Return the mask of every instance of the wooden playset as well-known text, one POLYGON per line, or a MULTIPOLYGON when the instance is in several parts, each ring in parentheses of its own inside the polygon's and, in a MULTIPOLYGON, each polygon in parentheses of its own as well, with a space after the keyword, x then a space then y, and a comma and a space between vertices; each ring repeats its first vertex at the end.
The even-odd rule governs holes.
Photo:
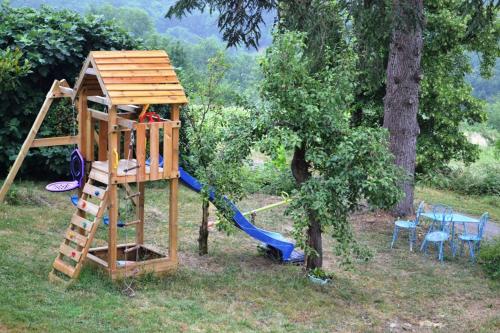
MULTIPOLYGON (((77 278, 85 261, 94 264, 105 270, 113 280, 148 272, 163 273, 174 270, 177 266, 177 200, 179 170, 178 166, 179 118, 180 107, 188 102, 167 54, 163 51, 93 51, 89 55, 73 88, 64 80, 54 82, 38 115, 0 192, 0 202, 4 200, 5 196, 30 148, 76 144, 84 162, 81 181, 77 183, 79 199, 50 274, 52 280, 71 280, 77 278), (168 253, 163 253, 154 247, 144 243, 144 224, 145 181, 169 180, 169 211, 168 231, 168 253), (37 133, 54 99, 70 97, 77 111, 78 133, 73 136, 36 139, 37 133), (126 244, 118 244, 119 199, 117 186, 122 186, 127 192, 126 200, 130 200, 135 207, 135 220, 123 222, 124 227, 135 228, 135 242, 126 244), (109 217, 107 247, 90 248, 95 234, 107 210, 109 217), (170 116, 168 120, 148 111, 149 104, 164 104, 170 106, 170 116), (135 193, 130 183, 137 183, 135 193)), ((52 188, 57 188, 62 185, 56 182, 52 188)))

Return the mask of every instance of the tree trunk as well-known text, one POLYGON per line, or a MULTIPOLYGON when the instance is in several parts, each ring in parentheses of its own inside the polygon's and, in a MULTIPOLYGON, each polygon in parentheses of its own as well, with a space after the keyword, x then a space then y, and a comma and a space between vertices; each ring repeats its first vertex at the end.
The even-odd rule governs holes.
MULTIPOLYGON (((321 225, 315 217, 313 212, 309 211, 308 213, 309 219, 309 226, 307 232, 307 245, 317 252, 317 256, 306 256, 306 269, 310 270, 318 267, 322 267, 322 236, 321 225)), ((295 148, 291 165, 292 173, 296 181, 299 186, 310 178, 311 174, 309 169, 310 165, 305 158, 306 149, 304 144, 301 145, 303 146, 295 148)))
POLYGON ((384 125, 390 132, 390 150, 394 155, 396 164, 404 169, 408 175, 408 179, 401 181, 401 186, 405 196, 394 209, 394 213, 400 216, 413 214, 414 177, 416 156, 416 141, 420 131, 417 119, 417 114, 419 106, 419 92, 421 76, 421 69, 420 65, 423 45, 422 31, 423 19, 423 0, 393 0, 394 26, 390 47, 387 71, 386 94, 384 98, 384 125))
POLYGON ((209 201, 204 199, 202 203, 202 221, 199 230, 199 236, 198 240, 199 246, 199 255, 202 256, 206 254, 208 254, 208 237, 209 233, 208 229, 209 207, 209 201))

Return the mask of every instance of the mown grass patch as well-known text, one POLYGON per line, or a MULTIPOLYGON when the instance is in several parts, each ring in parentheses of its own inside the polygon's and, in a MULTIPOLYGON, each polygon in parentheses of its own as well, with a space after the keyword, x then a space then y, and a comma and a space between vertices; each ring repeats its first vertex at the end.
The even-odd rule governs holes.
MULTIPOLYGON (((330 286, 313 286, 303 275, 301 267, 276 264, 259 255, 254 241, 238 230, 228 235, 212 230, 209 239, 209 255, 201 258, 197 255, 196 241, 201 213, 199 196, 181 187, 180 195, 180 268, 175 274, 161 278, 146 276, 133 282, 137 297, 130 298, 122 294, 123 284, 110 282, 102 273, 89 267, 84 269, 78 282, 67 289, 48 283, 47 276, 73 209, 66 194, 45 194, 40 184, 30 184, 30 196, 42 196, 45 203, 35 204, 21 201, 18 205, 0 205, 0 329, 17 332, 244 332, 373 332, 402 331, 403 324, 416 331, 495 332, 500 328, 500 287, 486 278, 478 267, 472 265, 464 258, 451 260, 447 251, 445 264, 437 263, 433 251, 429 257, 409 252, 404 234, 393 251, 388 248, 393 225, 390 217, 376 212, 353 215, 352 219, 359 241, 373 249, 374 259, 367 263, 356 263, 349 272, 339 268, 332 251, 331 242, 325 231, 325 268, 336 276, 330 286)), ((147 192, 146 211, 150 241, 163 242, 165 238, 167 187, 153 186, 147 192)), ((260 227, 290 235, 291 221, 283 215, 283 207, 257 215, 256 224, 260 227)), ((251 196, 240 204, 242 210, 260 207, 281 198, 258 194, 251 196)), ((98 236, 103 243, 107 229, 102 225, 98 236)), ((25 191, 21 182, 19 192, 25 191)))

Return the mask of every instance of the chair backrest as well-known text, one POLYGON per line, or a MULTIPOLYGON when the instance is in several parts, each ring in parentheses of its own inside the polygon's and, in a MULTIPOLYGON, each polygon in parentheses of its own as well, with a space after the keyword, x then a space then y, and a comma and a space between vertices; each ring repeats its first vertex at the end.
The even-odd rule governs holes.
POLYGON ((415 224, 418 225, 420 220, 420 216, 424 211, 425 205, 424 201, 421 201, 417 209, 416 213, 415 224))
POLYGON ((440 222, 440 230, 445 232, 450 233, 450 226, 452 222, 453 212, 452 208, 448 206, 439 204, 434 206, 433 207, 434 220, 440 222))
POLYGON ((486 212, 481 216, 479 225, 478 226, 478 236, 481 240, 482 239, 485 226, 489 218, 489 214, 486 212))

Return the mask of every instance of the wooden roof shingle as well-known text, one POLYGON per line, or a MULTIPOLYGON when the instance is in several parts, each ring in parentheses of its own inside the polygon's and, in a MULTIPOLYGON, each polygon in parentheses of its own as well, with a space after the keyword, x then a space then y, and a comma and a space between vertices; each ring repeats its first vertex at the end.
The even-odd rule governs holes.
MULTIPOLYGON (((168 56, 165 51, 159 50, 157 51, 92 51, 85 62, 75 86, 75 97, 81 89, 94 80, 89 80, 88 76, 94 76, 98 81, 103 93, 108 99, 111 105, 134 104, 187 104, 186 96, 168 56)), ((95 84, 91 89, 95 91, 95 84)))

